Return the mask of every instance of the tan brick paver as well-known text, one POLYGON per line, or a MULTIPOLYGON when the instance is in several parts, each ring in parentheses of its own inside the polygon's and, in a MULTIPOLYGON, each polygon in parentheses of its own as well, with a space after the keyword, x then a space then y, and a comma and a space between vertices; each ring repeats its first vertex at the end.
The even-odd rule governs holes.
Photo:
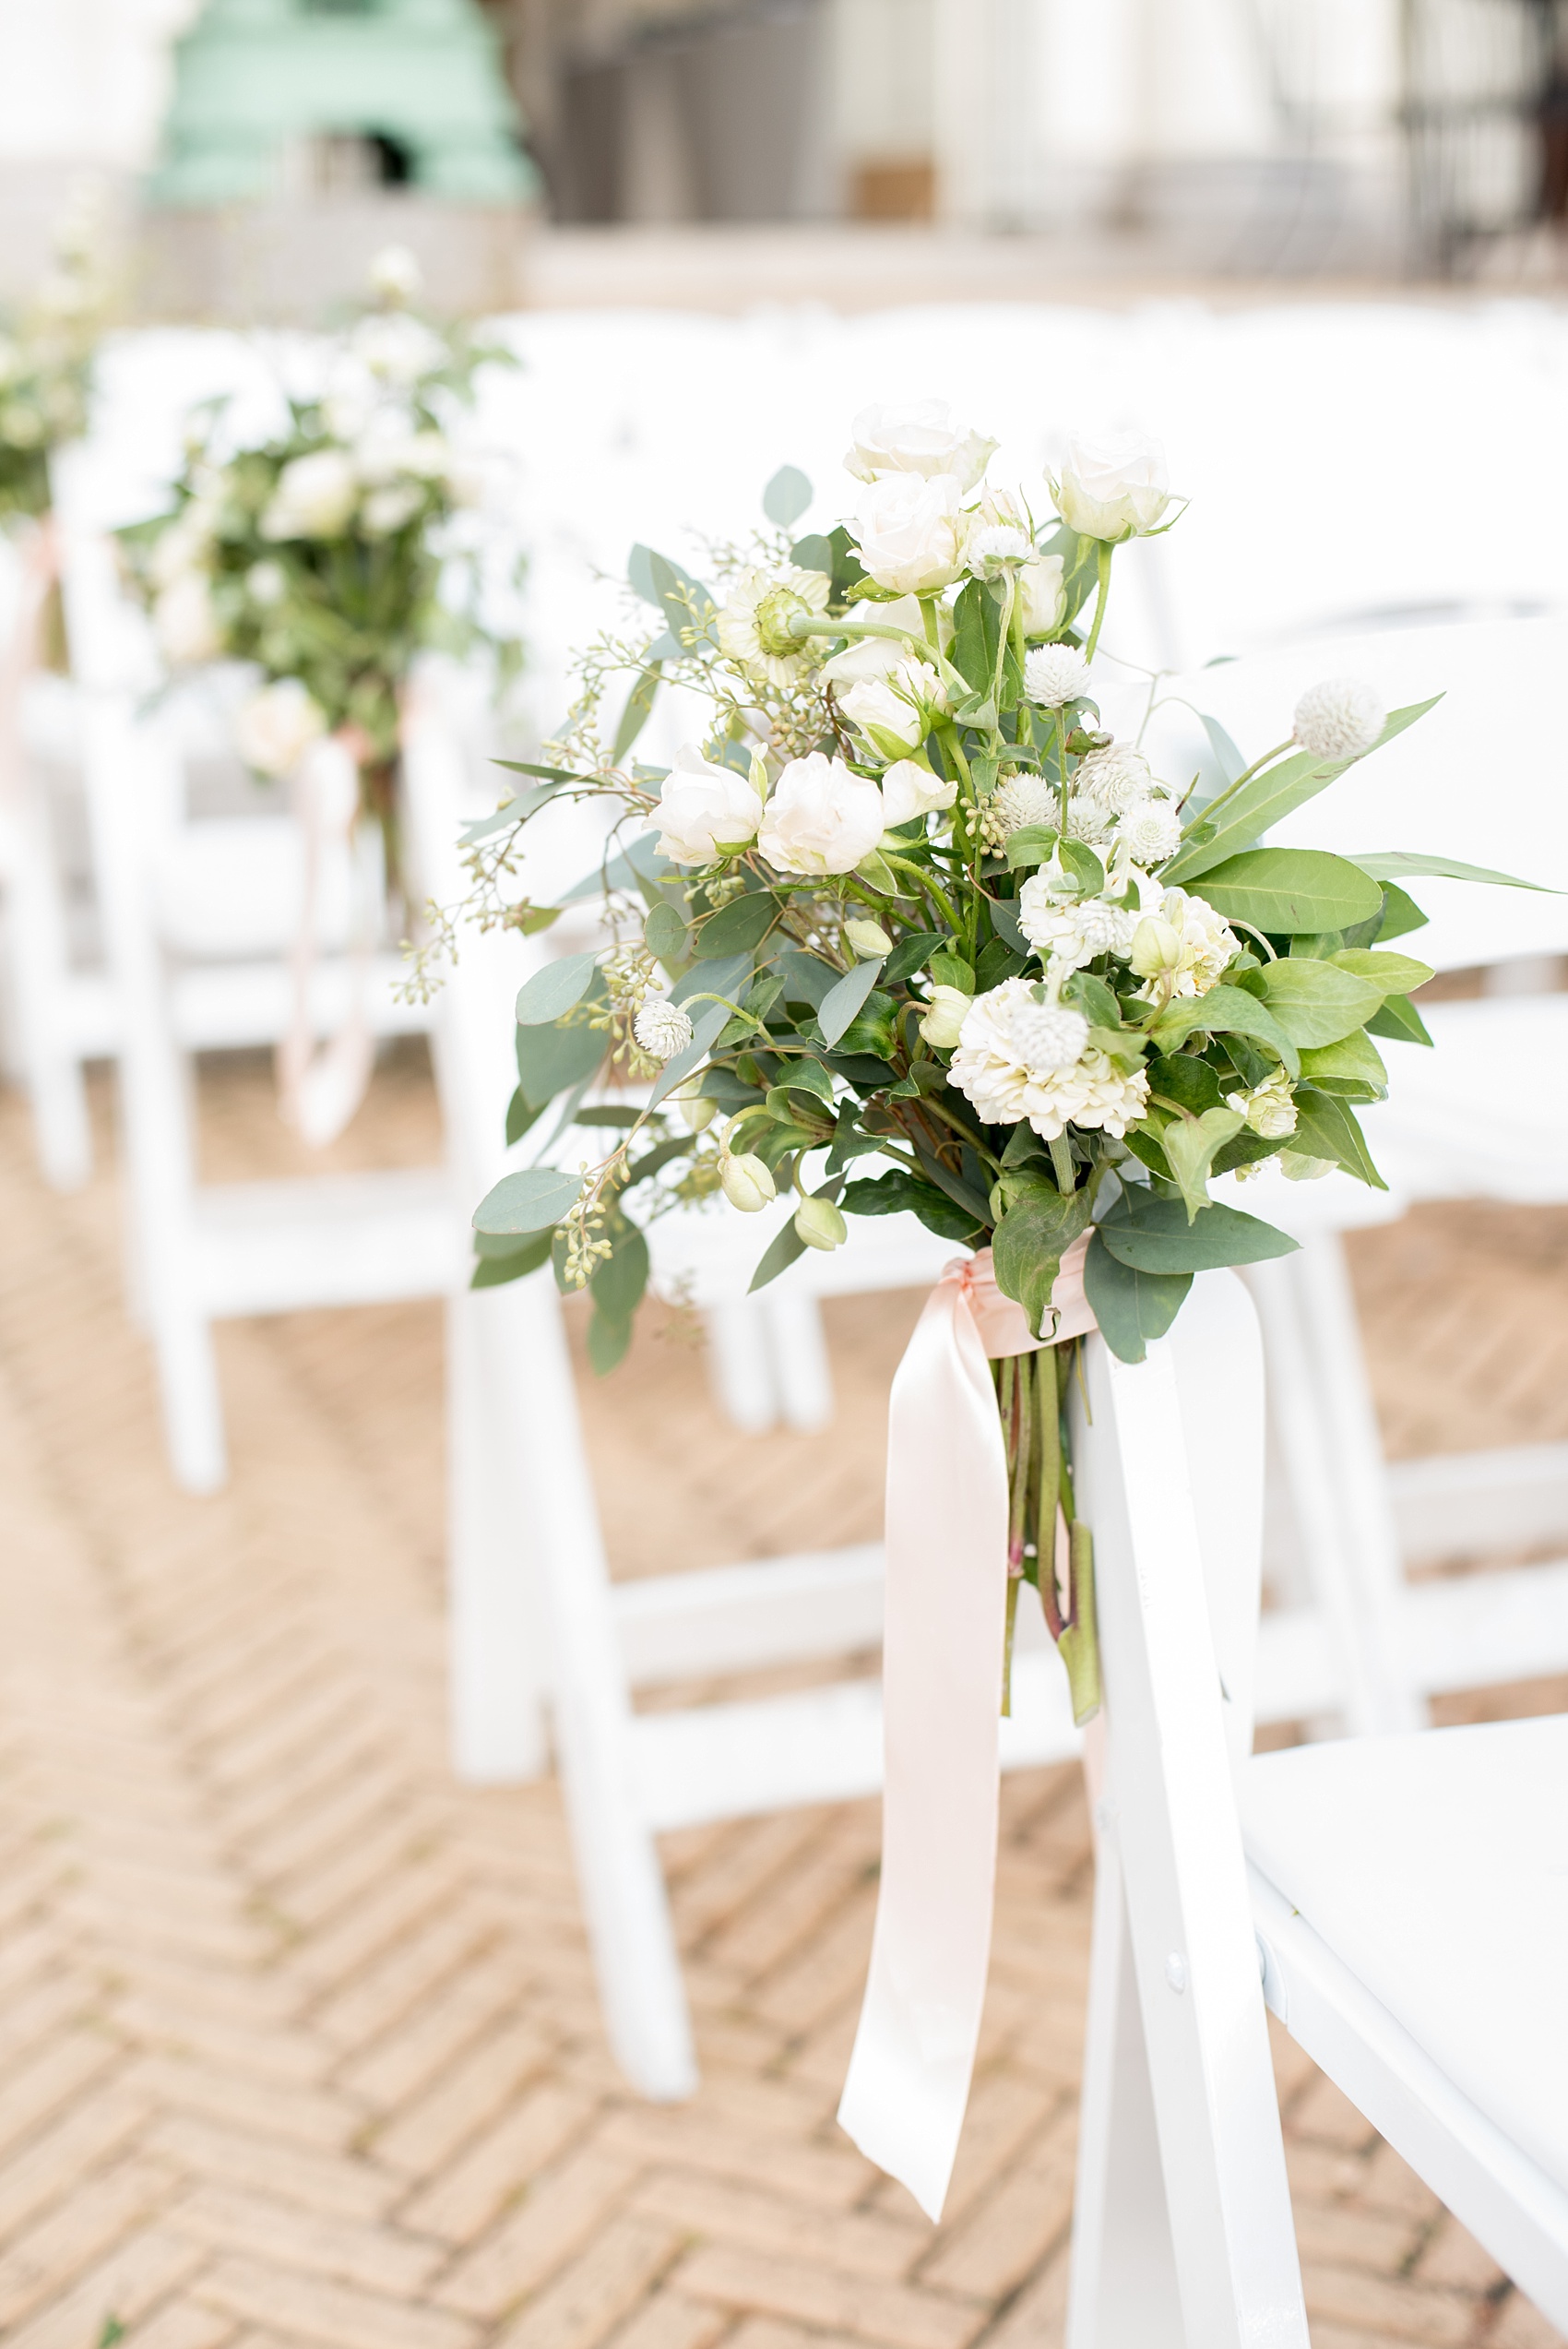
MULTIPOLYGON (((875 1805, 842 1806, 670 1837, 665 1853, 705 2076, 690 2106, 654 2108, 626 2092, 604 2051, 556 1789, 460 1789, 445 1768, 441 1604, 443 1528, 439 1310, 421 1305, 234 1326, 220 1341, 235 1473, 226 1493, 199 1503, 173 1493, 164 1467, 146 1347, 123 1313, 113 1174, 67 1202, 42 1191, 15 1102, 0 1110, 0 2296, 6 2349, 95 2349, 111 2317, 130 2349, 1049 2349, 1062 2342, 1092 1860, 1075 1772, 1035 1773, 1006 1784, 993 1971, 979 2075, 946 2224, 936 2231, 837 2133, 832 2117, 864 1968, 878 1844, 875 1805)), ((741 1438, 714 1414, 701 1357, 670 1324, 584 1406, 616 1571, 636 1574, 875 1533, 885 1383, 919 1300, 888 1297, 830 1308, 840 1413, 828 1437, 741 1438)), ((1392 1449, 1568 1437, 1568 1215, 1440 1209, 1354 1245, 1392 1449)), ((1558 2336, 1283 2036, 1276 2049, 1316 2349, 1551 2349, 1558 2336)), ((234 1062, 208 1087, 203 1153, 215 1175, 285 1171, 292 1160, 263 1071, 234 1062)), ((429 1079, 401 1053, 328 1163, 421 1163, 434 1145, 429 1079)), ((1470 1711, 1568 1699, 1562 1689, 1473 1699, 1470 1711)))

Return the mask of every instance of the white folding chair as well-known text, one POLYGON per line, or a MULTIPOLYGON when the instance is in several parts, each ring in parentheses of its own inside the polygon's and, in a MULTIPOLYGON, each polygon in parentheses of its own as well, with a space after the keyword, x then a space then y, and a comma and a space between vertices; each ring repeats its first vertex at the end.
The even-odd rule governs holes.
POLYGON ((1565 1851, 1559 1786, 1568 1761, 1568 1717, 1305 1747, 1248 1760, 1261 1556, 1264 1417, 1262 1343, 1244 1290, 1231 1275, 1201 1275, 1172 1332, 1136 1367, 1117 1363, 1097 1339, 1087 1345, 1087 1407, 1075 1430, 1080 1487, 1094 1527, 1106 1711, 1090 1763, 1099 1862, 1067 2341, 1070 2349, 1307 2349, 1308 2336, 1264 2018, 1264 2003, 1556 2324, 1568 2323, 1568 2140, 1559 2084, 1568 2052, 1560 1992, 1565 1851))
MULTIPOLYGON (((1390 1099, 1363 1112, 1370 1148, 1391 1186, 1384 1200, 1339 1175, 1320 1186, 1286 1184, 1275 1174, 1218 1187, 1235 1205, 1283 1223, 1304 1240, 1301 1253, 1248 1275, 1258 1299, 1289 1461, 1292 1497, 1319 1610, 1331 1626, 1340 1695, 1328 1707, 1363 1732, 1418 1726, 1433 1694, 1568 1669, 1568 1559, 1489 1576, 1484 1611, 1463 1579, 1407 1580, 1406 1567, 1475 1550, 1568 1536, 1568 1446, 1536 1446, 1385 1464, 1360 1341, 1341 1231, 1422 1198, 1487 1198, 1549 1204, 1568 1200, 1568 994, 1495 995, 1427 1008, 1435 1051, 1389 1043, 1390 1099)), ((1444 693, 1430 715, 1277 827, 1279 841, 1346 853, 1385 845, 1515 871, 1560 889, 1568 887, 1568 813, 1556 780, 1556 680, 1568 651, 1568 622, 1538 619, 1372 633, 1235 661, 1164 688, 1220 720, 1249 757, 1282 735, 1301 689, 1324 675, 1365 675, 1393 707, 1444 693)), ((1421 877, 1409 884, 1432 920, 1408 940, 1409 951, 1444 971, 1568 953, 1568 898, 1421 877)), ((1182 781, 1212 754, 1189 710, 1174 697, 1163 704, 1149 733, 1157 766, 1182 781)))

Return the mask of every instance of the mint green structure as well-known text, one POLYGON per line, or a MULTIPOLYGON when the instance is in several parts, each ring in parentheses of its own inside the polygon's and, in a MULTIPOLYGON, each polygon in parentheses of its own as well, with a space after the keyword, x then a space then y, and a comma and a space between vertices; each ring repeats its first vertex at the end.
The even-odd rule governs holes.
POLYGON ((521 202, 537 193, 536 173, 518 145, 519 117, 502 75, 495 35, 472 0, 209 0, 195 25, 175 45, 175 92, 165 125, 163 161, 148 184, 155 205, 212 208, 276 195, 282 154, 290 142, 314 136, 357 136, 385 139, 407 161, 409 185, 429 196, 486 206, 521 202))

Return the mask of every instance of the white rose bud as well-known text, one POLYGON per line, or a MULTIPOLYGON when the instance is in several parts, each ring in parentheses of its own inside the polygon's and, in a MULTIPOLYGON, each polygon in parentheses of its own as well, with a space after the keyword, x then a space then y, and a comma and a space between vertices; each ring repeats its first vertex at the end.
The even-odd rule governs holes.
POLYGON ((688 1131, 695 1134, 704 1132, 718 1114, 718 1103, 701 1091, 702 1078, 700 1074, 688 1079, 669 1096, 688 1131))
POLYGON ((794 1227, 799 1237, 808 1246, 820 1250, 830 1251, 844 1244, 848 1236, 846 1221, 838 1208, 827 1198, 809 1197, 802 1200, 794 1217, 794 1227))
POLYGON ((944 781, 930 769, 912 759, 899 759, 885 770, 881 784, 885 827, 890 830, 925 814, 952 808, 956 799, 956 781, 944 781))
POLYGON ((661 998, 645 1004, 638 1011, 634 1021, 634 1033, 636 1043, 649 1055, 661 1063, 673 1059, 692 1043, 694 1031, 690 1017, 683 1008, 661 998))
POLYGON ((846 718, 885 752, 885 745, 911 750, 924 740, 928 721, 923 709, 899 688, 898 681, 869 677, 838 693, 838 706, 846 718))
POLYGON ((1065 593, 1063 559, 1058 554, 1040 555, 1024 565, 1018 575, 1018 590, 1022 602, 1024 634, 1028 638, 1051 635, 1061 624, 1065 613, 1065 593))
POLYGON ((878 923, 865 919, 854 919, 845 923, 842 936, 858 958, 871 960, 885 956, 891 949, 892 940, 878 923))
POLYGON ((1315 757, 1325 759, 1356 757, 1370 748, 1380 737, 1386 721, 1386 708, 1373 685, 1353 677, 1324 680, 1308 690, 1297 704, 1293 723, 1293 739, 1315 757))
POLYGON ((331 539, 342 534, 354 510, 360 488, 354 464, 346 451, 326 447, 294 459, 282 469, 273 499, 260 523, 261 536, 275 541, 292 539, 331 539))
POLYGON ((917 474, 893 473, 874 481, 862 495, 849 533, 857 542, 862 566, 876 583, 902 593, 930 592, 950 584, 963 573, 970 518, 962 511, 963 490, 956 476, 942 473, 923 482, 917 474))
POLYGON ((852 423, 853 444, 845 459, 846 470, 861 481, 871 482, 905 472, 926 478, 945 474, 956 478, 962 492, 977 484, 998 444, 959 423, 946 402, 933 399, 900 405, 872 405, 861 411, 852 423))
POLYGON ((1051 484, 1062 519, 1081 536, 1113 543, 1150 531, 1159 520, 1170 500, 1164 450, 1158 441, 1136 433, 1072 440, 1063 460, 1060 481, 1051 484))
POLYGON ((695 745, 683 744, 675 753, 672 768, 663 783, 656 817, 659 828, 659 851, 677 864, 709 864, 726 851, 742 847, 755 838, 763 814, 763 798, 751 775, 707 760, 695 745))
POLYGON ((236 713, 234 723, 236 745, 244 761, 259 774, 279 777, 291 773, 308 747, 327 731, 326 716, 301 681, 282 678, 251 696, 236 713))
POLYGON ((1083 652, 1077 646, 1059 644, 1038 647, 1025 654, 1024 690, 1028 699, 1043 708, 1058 709, 1084 696, 1087 690, 1088 666, 1083 652))
POLYGON ((760 1158, 749 1153, 726 1154, 720 1160, 720 1183, 726 1198, 732 1206, 746 1213, 759 1211, 777 1196, 775 1182, 770 1171, 760 1158))
POLYGON ((973 999, 963 989, 939 983, 932 987, 930 1007, 919 1023, 919 1032, 934 1050, 952 1050, 958 1045, 963 1024, 973 999))
POLYGON ((815 752, 786 765, 764 812, 757 841, 763 853, 778 871, 814 876, 851 871, 875 848, 885 828, 884 801, 876 783, 855 775, 842 760, 815 752))

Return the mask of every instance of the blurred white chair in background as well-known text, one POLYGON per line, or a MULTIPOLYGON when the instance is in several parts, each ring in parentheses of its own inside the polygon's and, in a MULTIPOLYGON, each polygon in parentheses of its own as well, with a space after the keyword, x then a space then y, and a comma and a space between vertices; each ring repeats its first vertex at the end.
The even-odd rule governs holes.
POLYGON ((1068 2349, 1171 2349, 1264 2342, 1307 2349, 1308 2335, 1264 2004, 1557 2326, 1568 2322, 1568 2142, 1562 2101, 1562 1776, 1568 1760, 1568 1718, 1510 1723, 1310 1747, 1250 1759, 1264 1459, 1264 1365, 1255 1321, 1233 1277, 1201 1275, 1176 1328, 1134 1368, 1089 1341, 1087 1407, 1075 1413, 1075 1451, 1093 1522, 1107 1709, 1089 1759, 1098 1863, 1067 2334, 1068 2349))
MULTIPOLYGON (((1431 1695, 1568 1669, 1568 1559, 1468 1580, 1407 1580, 1405 1566, 1568 1537, 1568 1443, 1384 1463, 1339 1232, 1379 1216, 1377 1196, 1337 1175, 1321 1186, 1287 1184, 1270 1171, 1255 1182, 1220 1186, 1234 1203, 1301 1234, 1302 1251, 1250 1274, 1263 1314, 1299 1526, 1318 1528, 1312 1570, 1329 1619, 1341 1626, 1356 1729, 1401 1729, 1423 1721, 1431 1695)), ((1391 708, 1444 694, 1430 715, 1277 827, 1274 841, 1348 854, 1384 846, 1510 871, 1546 886, 1530 891, 1413 876, 1408 885, 1431 922, 1396 944, 1441 970, 1553 966, 1567 948, 1568 812, 1558 781, 1558 683, 1568 650, 1568 622, 1545 618, 1381 632, 1299 645, 1168 681, 1146 741, 1158 770, 1182 781, 1214 755, 1183 700, 1217 718, 1249 757, 1281 737, 1302 689, 1325 675, 1369 678, 1391 708)), ((1436 1049, 1389 1043, 1390 1100, 1362 1112, 1369 1145, 1396 1200, 1485 1198, 1547 1205, 1568 1202, 1568 994, 1493 993, 1479 1000, 1432 1004, 1425 1014, 1436 1049)))

